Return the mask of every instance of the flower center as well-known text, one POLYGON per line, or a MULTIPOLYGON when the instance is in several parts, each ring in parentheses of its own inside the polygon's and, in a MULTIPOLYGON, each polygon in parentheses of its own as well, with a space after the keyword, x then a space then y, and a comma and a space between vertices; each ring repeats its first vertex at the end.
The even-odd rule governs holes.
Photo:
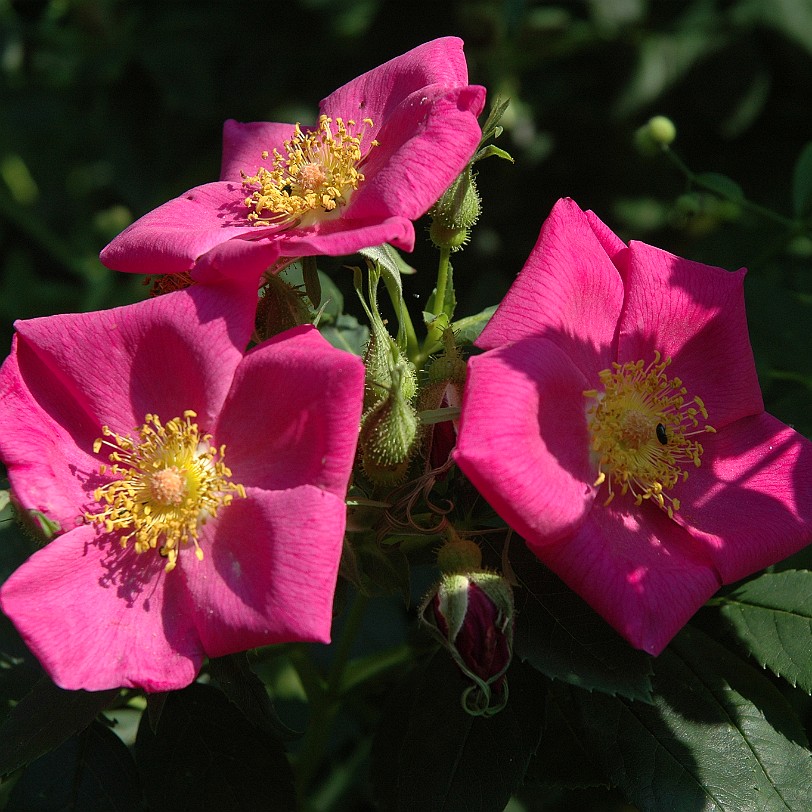
MULTIPOLYGON (((322 115, 316 128, 306 132, 296 123, 294 136, 284 143, 284 155, 274 148, 271 168, 260 167, 253 177, 242 173, 244 187, 257 187, 244 202, 252 211, 246 216, 257 226, 281 226, 309 224, 347 204, 352 193, 365 178, 358 169, 363 157, 361 146, 365 127, 373 125, 371 119, 364 119, 360 131, 353 135, 357 122, 322 115)), ((269 158, 269 152, 262 152, 263 159, 269 158)), ((371 147, 377 146, 379 142, 372 140, 371 147)))
POLYGON ((107 533, 119 532, 122 548, 132 541, 137 554, 154 548, 167 559, 166 572, 175 568, 181 545, 194 543, 196 558, 203 560, 203 552, 198 543, 199 527, 222 507, 231 503, 235 495, 246 497, 244 486, 230 482, 231 472, 224 463, 225 446, 213 447, 211 435, 201 435, 197 424, 191 421, 198 415, 188 410, 163 425, 156 415, 148 414, 135 439, 118 435, 106 426, 102 427, 104 437, 94 441, 94 452, 99 453, 103 445, 111 447, 110 466, 103 464, 99 473, 118 477, 94 490, 94 498, 102 508, 96 513, 85 513, 86 520, 102 525, 107 533))
POLYGON ((643 360, 614 365, 598 374, 604 390, 589 390, 583 393, 589 400, 586 410, 587 421, 591 437, 591 450, 599 469, 596 488, 606 482, 608 491, 607 505, 613 500, 618 489, 622 495, 631 492, 637 505, 650 498, 671 517, 680 507, 679 500, 665 493, 678 483, 687 480, 690 466, 699 467, 704 448, 695 437, 703 433, 715 433, 714 427, 700 423, 709 417, 704 405, 698 396, 689 399, 687 391, 679 378, 668 378, 665 372, 672 359, 662 360, 659 352, 655 352, 655 360, 646 366, 643 360))

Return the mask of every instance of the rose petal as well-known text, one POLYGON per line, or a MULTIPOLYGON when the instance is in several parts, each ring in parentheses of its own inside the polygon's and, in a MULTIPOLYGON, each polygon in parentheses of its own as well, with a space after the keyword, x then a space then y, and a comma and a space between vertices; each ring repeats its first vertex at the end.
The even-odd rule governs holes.
POLYGON ((466 166, 482 137, 477 118, 484 104, 485 90, 479 87, 470 87, 449 91, 440 86, 420 89, 390 112, 377 136, 381 144, 371 151, 362 167, 366 178, 354 194, 346 211, 346 217, 365 219, 387 213, 413 219, 420 217, 431 207, 466 166))
POLYGON ((584 394, 586 381, 581 373, 554 343, 534 337, 470 359, 456 450, 453 457, 460 468, 499 514, 518 532, 540 544, 550 543, 573 531, 589 510, 594 498, 592 484, 598 473, 589 460, 584 394))
POLYGON ((542 227, 538 240, 524 267, 475 344, 487 349, 530 336, 542 336, 558 344, 581 370, 592 387, 597 383, 597 371, 609 367, 614 357, 615 332, 623 301, 623 286, 617 270, 596 235, 591 222, 572 200, 559 200, 542 227))
POLYGON ((717 434, 702 438, 705 451, 700 468, 692 472, 677 491, 682 505, 675 518, 694 536, 709 548, 708 554, 721 574, 723 583, 733 582, 791 555, 812 541, 812 443, 767 413, 735 421, 717 434))
POLYGON ((455 37, 443 37, 423 44, 355 78, 330 94, 320 104, 320 111, 329 116, 360 121, 364 118, 372 118, 374 128, 370 137, 374 138, 381 124, 405 98, 427 86, 438 84, 452 89, 468 85, 467 70, 462 40, 455 37))
POLYGON ((642 243, 632 242, 629 247, 626 304, 621 322, 618 355, 618 361, 652 360, 655 349, 674 360, 667 373, 679 377, 688 390, 688 398, 699 395, 707 406, 710 424, 719 429, 739 418, 763 412, 763 405, 748 334, 743 291, 744 269, 734 273, 677 257, 665 251, 642 243))
POLYGON ((342 545, 346 511, 344 500, 310 485, 283 491, 266 491, 248 487, 246 499, 237 499, 219 515, 209 542, 204 544, 204 562, 198 562, 190 556, 182 571, 198 608, 195 616, 200 637, 209 656, 219 656, 261 645, 298 640, 329 642, 333 597, 342 545))
POLYGON ((198 258, 215 246, 234 238, 245 235, 257 239, 275 233, 273 229, 257 228, 247 218, 249 211, 244 202, 247 195, 239 183, 219 181, 199 186, 149 212, 128 227, 101 251, 100 258, 103 264, 114 270, 137 273, 166 274, 190 270, 198 258))
POLYGON ((262 154, 265 150, 272 156, 274 148, 283 153, 283 143, 294 135, 296 125, 290 124, 266 122, 257 122, 243 123, 230 119, 225 121, 223 128, 223 145, 220 181, 231 181, 236 184, 242 184, 243 174, 254 177, 259 167, 269 167, 269 159, 263 159, 262 154))
POLYGON ((364 368, 361 358, 333 348, 311 325, 289 330, 253 349, 245 358, 236 375, 216 431, 217 442, 226 444, 228 461, 236 481, 244 485, 273 489, 292 488, 307 484, 323 488, 344 499, 354 458, 363 398, 364 368))
POLYGON ((154 692, 183 688, 194 680, 202 660, 202 651, 193 627, 192 612, 180 581, 163 571, 165 561, 154 553, 135 554, 132 550, 122 551, 115 541, 98 541, 94 527, 82 526, 54 540, 14 572, 0 590, 0 605, 54 681, 64 689, 104 690, 119 687, 135 687, 154 692))
POLYGON ((698 609, 710 598, 720 585, 717 574, 690 536, 660 509, 648 503, 636 509, 630 499, 618 499, 606 508, 598 500, 586 520, 573 535, 554 544, 527 542, 534 553, 633 645, 656 656, 698 609))
POLYGON ((72 420, 61 416, 61 397, 73 399, 92 417, 121 434, 143 424, 146 413, 155 413, 167 421, 192 408, 198 414, 201 426, 211 427, 223 402, 253 326, 256 292, 250 284, 218 287, 195 286, 129 306, 85 314, 68 314, 17 322, 20 371, 34 399, 43 405, 56 422, 68 425, 72 420))
POLYGON ((73 529, 87 501, 87 481, 98 474, 99 460, 92 452, 93 441, 101 434, 101 424, 89 414, 85 406, 69 387, 69 382, 55 380, 48 383, 48 370, 41 368, 36 358, 23 342, 22 348, 15 335, 11 354, 0 369, 0 401, 3 411, 3 429, 0 433, 0 456, 7 468, 10 482, 16 500, 25 509, 39 511, 58 523, 63 531, 73 529), (20 351, 24 357, 23 363, 29 371, 33 394, 18 366, 20 351))

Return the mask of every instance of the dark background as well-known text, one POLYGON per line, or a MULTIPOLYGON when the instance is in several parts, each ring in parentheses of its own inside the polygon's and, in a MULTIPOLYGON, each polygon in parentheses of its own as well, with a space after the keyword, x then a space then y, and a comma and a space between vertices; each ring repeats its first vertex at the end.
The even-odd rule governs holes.
MULTIPOLYGON (((465 39, 471 80, 513 99, 499 146, 514 154, 516 165, 494 159, 478 165, 484 212, 469 249, 454 257, 461 317, 496 302, 522 265, 553 202, 564 195, 593 210, 624 238, 642 239, 687 257, 731 268, 749 266, 748 295, 751 331, 768 409, 810 434, 812 241, 705 192, 689 193, 685 180, 664 157, 646 158, 634 148, 633 132, 653 114, 669 115, 679 128, 675 149, 693 170, 721 172, 736 180, 750 199, 791 217, 793 165, 812 134, 812 4, 807 0, 713 2, 709 0, 595 0, 591 2, 458 2, 366 0, 240 0, 236 1, 0 0, 0 347, 7 351, 13 319, 123 304, 145 295, 140 279, 107 271, 96 260, 99 249, 133 219, 189 188, 218 177, 222 120, 312 121, 318 100, 352 77, 430 38, 453 33, 465 39)), ((406 281, 413 302, 431 290, 436 260, 429 245, 421 239, 412 261, 422 272, 406 281)), ((345 284, 338 262, 322 261, 345 284)))

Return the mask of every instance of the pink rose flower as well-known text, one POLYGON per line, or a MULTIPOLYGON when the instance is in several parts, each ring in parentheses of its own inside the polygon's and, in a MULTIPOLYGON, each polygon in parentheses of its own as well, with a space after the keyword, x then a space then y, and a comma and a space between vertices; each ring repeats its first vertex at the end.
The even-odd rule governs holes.
POLYGON ((195 188, 155 209, 127 228, 101 252, 101 261, 112 269, 141 273, 145 267, 157 275, 195 269, 197 278, 210 278, 229 273, 258 276, 281 257, 351 254, 366 247, 387 243, 411 251, 415 239, 412 221, 424 214, 465 167, 482 137, 477 117, 484 107, 485 88, 469 85, 461 39, 450 37, 430 41, 352 80, 321 101, 319 121, 313 126, 258 122, 245 124, 230 120, 225 123, 221 180, 195 188))
POLYGON ((571 199, 557 202, 526 265, 476 344, 488 351, 470 360, 455 459, 459 466, 507 523, 524 537, 531 550, 633 645, 656 655, 720 585, 736 581, 799 550, 812 540, 812 443, 764 411, 747 330, 743 293, 744 269, 734 273, 686 260, 637 241, 625 246, 592 212, 583 213, 571 199))
POLYGON ((134 305, 96 313, 64 315, 19 322, 11 355, 0 369, 0 456, 7 466, 13 494, 23 508, 39 510, 64 531, 22 565, 0 589, 0 605, 54 681, 65 689, 99 690, 128 685, 158 692, 182 687, 193 681, 204 658, 284 641, 329 641, 334 590, 345 525, 345 494, 355 453, 365 374, 361 359, 333 348, 310 326, 294 328, 244 353, 251 330, 256 289, 253 283, 239 286, 196 286, 134 305))

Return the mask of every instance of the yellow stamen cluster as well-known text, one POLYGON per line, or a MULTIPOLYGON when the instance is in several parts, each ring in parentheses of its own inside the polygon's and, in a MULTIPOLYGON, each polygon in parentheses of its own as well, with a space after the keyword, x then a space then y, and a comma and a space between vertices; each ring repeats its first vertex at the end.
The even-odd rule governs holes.
POLYGON ((699 434, 716 431, 712 426, 700 423, 709 417, 700 397, 687 398, 687 391, 679 378, 668 378, 665 371, 672 361, 655 352, 655 360, 646 366, 642 360, 613 365, 599 374, 603 389, 583 392, 589 400, 586 411, 593 455, 597 462, 599 474, 594 484, 597 488, 606 482, 608 490, 607 506, 619 490, 621 494, 631 493, 638 507, 645 500, 651 499, 671 517, 680 507, 680 501, 665 492, 688 479, 690 466, 700 467, 704 447, 694 438, 699 434))
POLYGON ((99 513, 85 513, 86 520, 102 525, 106 533, 119 533, 122 548, 132 541, 137 554, 154 548, 168 560, 165 569, 169 573, 176 565, 181 544, 193 543, 197 560, 203 560, 203 552, 198 543, 199 528, 207 519, 215 516, 220 508, 231 503, 235 495, 245 498, 244 486, 230 482, 231 472, 223 461, 226 446, 212 447, 212 436, 201 433, 193 418, 198 417, 194 411, 189 410, 163 425, 157 415, 147 414, 143 425, 137 430, 137 440, 122 436, 103 425, 103 436, 94 442, 94 452, 99 453, 104 445, 114 450, 108 455, 112 466, 102 465, 99 471, 104 475, 114 474, 117 478, 94 490, 94 499, 102 505, 99 513))
MULTIPOLYGON (((316 128, 305 132, 297 122, 293 137, 284 143, 284 155, 274 148, 272 168, 261 167, 253 177, 243 174, 243 185, 247 187, 258 186, 245 201, 245 205, 253 210, 247 216, 257 226, 304 224, 316 220, 346 204, 352 193, 365 178, 357 169, 364 156, 361 147, 364 126, 358 134, 354 134, 356 122, 322 115, 316 128)), ((373 121, 365 118, 361 124, 372 127, 373 121)), ((262 159, 269 158, 269 152, 262 152, 262 159)), ((372 140, 371 147, 377 146, 379 142, 372 140)))

